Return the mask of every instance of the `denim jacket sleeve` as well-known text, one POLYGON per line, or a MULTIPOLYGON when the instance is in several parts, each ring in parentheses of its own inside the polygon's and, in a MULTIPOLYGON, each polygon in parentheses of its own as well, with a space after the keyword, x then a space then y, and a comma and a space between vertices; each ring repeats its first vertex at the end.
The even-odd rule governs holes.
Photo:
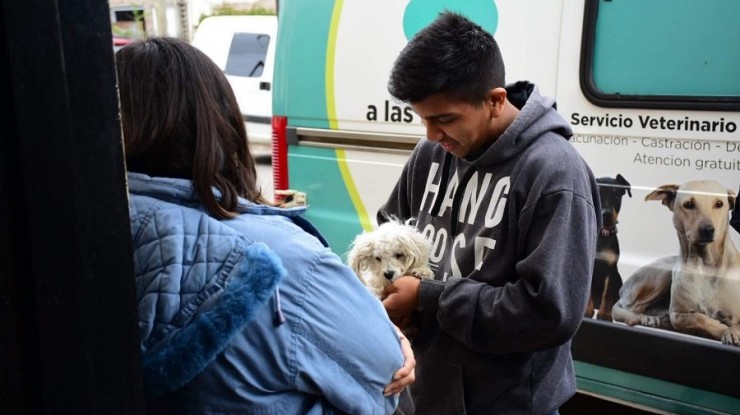
POLYGON ((261 413, 388 414, 393 412, 398 402, 398 397, 384 397, 383 390, 404 362, 399 339, 380 301, 373 297, 350 268, 318 238, 290 219, 274 215, 249 215, 231 224, 251 238, 264 242, 280 257, 286 273, 268 307, 244 331, 221 361, 224 371, 234 364, 234 383, 243 385, 252 409, 261 413))
POLYGON ((380 302, 370 294, 350 268, 341 263, 340 258, 326 250, 316 256, 305 280, 304 299, 298 326, 294 333, 296 342, 295 367, 295 386, 300 389, 321 394, 335 407, 346 413, 369 414, 391 414, 397 404, 397 397, 384 398, 383 388, 391 382, 393 373, 402 366, 403 360, 398 337, 380 302))

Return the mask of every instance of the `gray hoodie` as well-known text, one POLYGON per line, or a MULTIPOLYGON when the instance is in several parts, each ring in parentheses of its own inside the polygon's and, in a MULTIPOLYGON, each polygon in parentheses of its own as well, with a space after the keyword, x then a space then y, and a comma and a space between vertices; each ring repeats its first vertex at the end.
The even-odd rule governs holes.
POLYGON ((509 101, 522 110, 512 124, 484 153, 474 159, 455 158, 434 142, 420 140, 387 202, 377 214, 381 223, 387 215, 417 219, 417 227, 434 242, 431 263, 436 280, 421 282, 419 297, 422 326, 413 344, 417 359, 417 382, 410 388, 417 414, 546 414, 558 408, 575 393, 575 378, 569 342, 577 331, 587 303, 600 215, 597 184, 587 164, 567 140, 573 133, 564 119, 556 112, 554 100, 542 96, 533 84, 522 82, 507 87, 509 101))

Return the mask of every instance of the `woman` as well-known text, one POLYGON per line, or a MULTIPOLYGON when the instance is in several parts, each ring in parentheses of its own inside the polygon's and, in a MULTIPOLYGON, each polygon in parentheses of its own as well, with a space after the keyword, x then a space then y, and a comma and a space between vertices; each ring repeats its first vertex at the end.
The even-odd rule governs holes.
POLYGON ((282 209, 270 205, 259 192, 242 116, 225 76, 211 60, 193 46, 174 38, 152 38, 123 47, 116 54, 129 187, 144 384, 150 414, 163 413, 387 414, 394 412, 398 393, 414 380, 414 361, 407 342, 388 319, 380 302, 374 299, 350 269, 326 247, 323 239, 313 226, 300 216, 304 208, 282 209))

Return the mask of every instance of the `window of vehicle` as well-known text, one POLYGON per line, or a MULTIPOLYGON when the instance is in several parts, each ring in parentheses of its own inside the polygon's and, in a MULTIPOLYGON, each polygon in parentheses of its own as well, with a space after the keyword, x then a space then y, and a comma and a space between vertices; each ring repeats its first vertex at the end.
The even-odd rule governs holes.
POLYGON ((263 70, 270 40, 270 36, 266 34, 254 33, 235 33, 232 39, 226 64, 225 71, 227 75, 246 77, 261 77, 263 70))
POLYGON ((111 8, 110 12, 112 31, 115 36, 129 38, 141 38, 146 34, 147 26, 144 11, 140 6, 120 6, 111 8))
POLYGON ((740 77, 737 70, 740 66, 740 24, 736 23, 740 12, 740 2, 733 0, 592 0, 587 3, 584 21, 584 36, 582 45, 581 78, 582 88, 589 99, 597 105, 609 107, 633 107, 711 109, 740 110, 740 77), (709 26, 698 22, 713 22, 709 26))

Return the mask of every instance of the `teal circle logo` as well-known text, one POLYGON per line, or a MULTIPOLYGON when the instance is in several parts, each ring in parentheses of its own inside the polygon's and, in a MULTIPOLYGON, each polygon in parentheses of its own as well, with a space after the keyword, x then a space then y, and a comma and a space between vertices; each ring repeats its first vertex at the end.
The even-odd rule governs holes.
POLYGON ((407 6, 404 14, 403 23, 403 27, 405 35, 408 41, 419 31, 437 18, 439 14, 445 10, 462 14, 479 25, 485 30, 494 35, 497 28, 498 20, 498 11, 494 0, 411 0, 407 6))

